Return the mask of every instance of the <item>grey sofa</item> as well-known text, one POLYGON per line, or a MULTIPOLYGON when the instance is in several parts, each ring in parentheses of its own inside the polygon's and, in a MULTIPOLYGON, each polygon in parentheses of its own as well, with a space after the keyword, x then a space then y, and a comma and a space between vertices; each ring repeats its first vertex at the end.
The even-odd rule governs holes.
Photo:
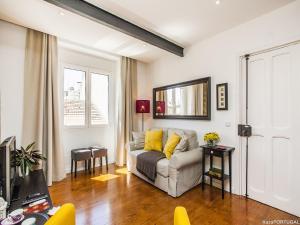
MULTIPOLYGON (((202 151, 199 147, 196 133, 195 131, 178 129, 170 128, 163 128, 163 145, 165 145, 168 137, 172 132, 176 132, 178 134, 184 134, 187 139, 188 144, 187 147, 187 151, 182 152, 180 151, 175 151, 170 160, 165 158, 158 161, 157 166, 157 176, 155 182, 153 182, 137 171, 136 166, 137 160, 137 156, 146 151, 142 148, 137 148, 134 142, 129 143, 129 149, 127 153, 127 167, 129 171, 139 177, 166 192, 173 197, 177 197, 194 187, 200 183, 202 178, 202 151)), ((152 129, 158 129, 157 127, 152 129)))

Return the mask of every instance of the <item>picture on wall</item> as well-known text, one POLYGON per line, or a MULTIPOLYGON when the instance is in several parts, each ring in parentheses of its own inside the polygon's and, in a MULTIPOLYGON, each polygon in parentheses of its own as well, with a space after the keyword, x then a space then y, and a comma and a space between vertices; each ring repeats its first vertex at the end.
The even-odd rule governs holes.
POLYGON ((217 110, 228 110, 228 83, 223 83, 221 84, 217 84, 216 88, 217 104, 217 110))

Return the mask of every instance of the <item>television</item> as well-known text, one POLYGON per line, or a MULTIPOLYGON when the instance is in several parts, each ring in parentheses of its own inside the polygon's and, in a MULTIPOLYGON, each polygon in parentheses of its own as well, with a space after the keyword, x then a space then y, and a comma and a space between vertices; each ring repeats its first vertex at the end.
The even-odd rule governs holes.
POLYGON ((11 202, 13 190, 16 177, 16 167, 15 165, 16 161, 15 157, 16 153, 16 138, 13 136, 6 139, 1 143, 0 148, 0 196, 4 198, 7 202, 9 206, 11 202))

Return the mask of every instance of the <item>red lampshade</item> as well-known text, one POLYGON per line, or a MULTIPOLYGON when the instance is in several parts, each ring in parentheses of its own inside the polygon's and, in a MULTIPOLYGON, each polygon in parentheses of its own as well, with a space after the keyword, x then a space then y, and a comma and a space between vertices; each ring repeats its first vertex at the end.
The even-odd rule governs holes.
POLYGON ((136 100, 136 113, 150 113, 150 100, 136 100))
POLYGON ((165 102, 163 101, 156 101, 156 113, 165 113, 165 102))

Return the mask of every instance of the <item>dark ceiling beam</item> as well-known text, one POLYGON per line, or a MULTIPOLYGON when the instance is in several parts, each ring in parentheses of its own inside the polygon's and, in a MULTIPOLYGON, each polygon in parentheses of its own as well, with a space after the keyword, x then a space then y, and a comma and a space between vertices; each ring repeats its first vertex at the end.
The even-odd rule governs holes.
POLYGON ((84 1, 80 0, 43 0, 45 1, 65 9, 97 22, 138 39, 179 56, 184 57, 183 51, 183 47, 180 46, 144 29, 119 17, 104 10, 94 5, 84 1))

